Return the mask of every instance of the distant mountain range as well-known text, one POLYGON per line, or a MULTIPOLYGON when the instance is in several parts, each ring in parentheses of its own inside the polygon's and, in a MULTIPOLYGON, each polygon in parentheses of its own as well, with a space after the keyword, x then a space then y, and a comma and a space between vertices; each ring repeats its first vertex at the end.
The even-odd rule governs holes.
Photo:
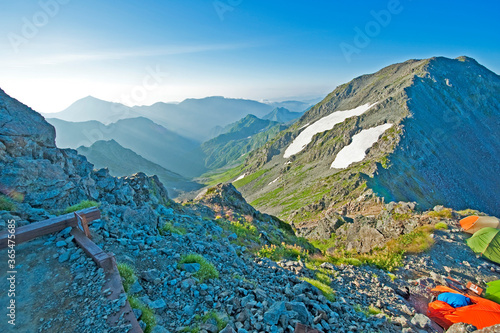
POLYGON ((175 197, 179 195, 180 191, 192 191, 200 188, 200 185, 189 181, 180 175, 168 170, 163 167, 144 158, 133 151, 123 147, 113 139, 108 141, 96 141, 89 147, 82 146, 77 149, 80 154, 86 156, 89 162, 93 164, 96 169, 104 168, 108 168, 111 175, 119 177, 124 176, 129 176, 138 172, 143 172, 148 175, 157 175, 168 190, 171 197, 175 197))
POLYGON ((220 168, 243 158, 244 155, 255 149, 260 147, 273 138, 282 130, 284 130, 287 126, 275 121, 260 119, 253 115, 249 115, 244 118, 230 125, 218 136, 201 144, 201 149, 205 155, 205 166, 209 169, 220 168))
POLYGON ((313 104, 307 102, 291 101, 267 104, 251 100, 226 98, 217 96, 198 99, 187 99, 177 104, 160 102, 149 106, 128 107, 122 104, 109 102, 89 96, 74 103, 66 109, 58 113, 43 114, 47 118, 55 118, 72 122, 98 121, 106 125, 110 124, 122 119, 145 117, 151 120, 173 132, 201 143, 218 135, 214 128, 223 127, 239 120, 249 114, 262 118, 272 111, 277 107, 283 107, 288 106, 289 110, 302 112, 313 104))
POLYGON ((263 117, 262 118, 262 119, 267 120, 269 120, 281 123, 289 123, 299 118, 303 115, 304 112, 292 112, 287 109, 283 107, 277 107, 271 112, 263 117))
POLYGON ((183 176, 188 178, 198 175, 204 171, 203 160, 203 155, 197 142, 183 137, 144 117, 120 119, 115 123, 105 125, 97 121, 79 122, 69 122, 58 119, 48 119, 46 120, 56 128, 56 141, 59 147, 76 149, 82 146, 89 146, 99 140, 114 140, 122 146, 132 150, 146 159, 183 176))

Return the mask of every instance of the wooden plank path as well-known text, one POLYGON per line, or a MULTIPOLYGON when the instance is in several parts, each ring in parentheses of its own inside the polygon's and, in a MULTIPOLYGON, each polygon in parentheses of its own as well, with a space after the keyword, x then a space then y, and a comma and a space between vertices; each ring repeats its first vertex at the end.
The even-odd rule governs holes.
MULTIPOLYGON (((96 265, 104 270, 106 281, 102 290, 110 289, 111 293, 106 297, 111 301, 118 299, 122 293, 125 293, 119 273, 114 255, 104 251, 90 239, 90 232, 88 227, 88 223, 101 218, 100 210, 96 207, 93 207, 63 215, 58 217, 16 228, 15 233, 15 243, 16 245, 42 236, 60 231, 68 227, 72 227, 71 234, 78 246, 82 248, 87 255, 92 258, 96 265)), ((144 333, 139 325, 131 307, 127 299, 124 306, 114 315, 110 315, 107 319, 108 324, 113 328, 117 324, 121 317, 125 319, 125 323, 132 325, 128 333, 144 333)), ((0 232, 0 249, 7 248, 9 234, 7 230, 0 232)))

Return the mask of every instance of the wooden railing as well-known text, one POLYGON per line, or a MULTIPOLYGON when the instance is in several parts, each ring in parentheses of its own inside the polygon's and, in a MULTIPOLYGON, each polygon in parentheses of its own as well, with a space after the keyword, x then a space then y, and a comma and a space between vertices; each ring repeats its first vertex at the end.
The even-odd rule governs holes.
MULTIPOLYGON (((78 246, 82 248, 87 255, 92 258, 99 268, 103 268, 106 281, 102 290, 110 289, 111 293, 106 297, 110 300, 114 300, 119 298, 121 293, 125 293, 116 263, 115 256, 111 253, 107 253, 94 243, 91 239, 88 223, 101 218, 101 214, 97 206, 72 213, 66 214, 58 217, 16 228, 15 233, 15 243, 16 245, 42 236, 60 231, 68 227, 72 227, 71 233, 78 246)), ((108 323, 112 328, 122 316, 131 326, 129 333, 143 333, 130 306, 128 302, 116 313, 107 318, 108 323)), ((4 231, 0 233, 0 249, 8 247, 8 232, 4 231)))

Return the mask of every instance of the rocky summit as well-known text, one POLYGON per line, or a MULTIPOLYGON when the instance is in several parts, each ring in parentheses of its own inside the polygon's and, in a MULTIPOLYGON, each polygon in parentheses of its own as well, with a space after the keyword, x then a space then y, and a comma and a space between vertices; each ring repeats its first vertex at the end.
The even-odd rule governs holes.
MULTIPOLYGON (((495 213, 497 207, 484 188, 495 192, 498 179, 484 170, 496 170, 498 159, 496 141, 498 106, 498 76, 468 58, 452 59, 438 58, 405 62, 356 79, 340 87, 268 143, 251 153, 233 184, 225 182, 205 189, 192 200, 174 203, 160 179, 141 172, 116 178, 105 168, 97 169, 75 150, 56 148, 54 128, 38 113, 0 91, 0 231, 7 229, 6 221, 15 221, 16 226, 23 226, 91 206, 98 206, 102 217, 89 223, 92 240, 104 253, 114 253, 124 291, 112 301, 105 274, 76 244, 70 227, 17 246, 19 304, 17 328, 26 332, 129 332, 133 326, 122 317, 108 320, 129 304, 141 330, 148 333, 182 332, 227 333, 293 332, 301 324, 321 332, 443 332, 442 328, 426 316, 427 303, 432 299, 429 290, 452 279, 486 288, 486 283, 499 279, 500 267, 474 254, 467 246, 458 221, 465 216, 482 212, 462 209, 468 207, 495 213), (359 139, 361 147, 370 142, 369 150, 354 151, 361 160, 336 160, 344 148, 359 139), (492 163, 492 169, 478 167, 471 173, 464 172, 462 162, 473 155, 483 163, 492 163), (473 200, 472 190, 466 193, 453 183, 471 184, 472 180, 481 181, 482 195, 473 200), (451 115, 469 115, 459 128, 444 125, 451 115), (461 148, 452 140, 475 140, 461 148), (431 134, 426 135, 424 123, 433 124, 431 134), (394 177, 396 173, 408 176, 404 180, 394 177), (345 168, 334 167, 341 162, 349 165, 345 168), (438 145, 453 149, 452 155, 438 145), (427 191, 432 182, 435 190, 427 191)), ((455 324, 448 332, 476 332, 471 325, 455 324)), ((6 269, 2 269, 0 287, 7 291, 6 269)), ((1 302, 7 302, 7 294, 0 295, 1 302)))

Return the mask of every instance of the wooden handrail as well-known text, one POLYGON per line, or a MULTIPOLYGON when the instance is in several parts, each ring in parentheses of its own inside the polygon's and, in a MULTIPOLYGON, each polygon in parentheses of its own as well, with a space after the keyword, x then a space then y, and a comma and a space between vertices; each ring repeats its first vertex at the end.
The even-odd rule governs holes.
MULTIPOLYGON (((15 231, 15 243, 16 245, 44 235, 60 231, 68 227, 74 227, 78 225, 78 222, 75 213, 70 213, 39 222, 32 223, 25 226, 17 227, 15 231)), ((100 218, 101 217, 100 210, 96 207, 92 207, 78 211, 78 215, 85 219, 87 223, 100 218)), ((0 232, 0 249, 6 248, 8 244, 8 231, 6 230, 0 232)))
MULTIPOLYGON (((109 289, 111 292, 106 298, 113 300, 118 299, 124 290, 115 259, 113 254, 105 252, 90 239, 90 231, 88 227, 88 222, 101 218, 101 213, 97 207, 92 207, 80 211, 63 215, 58 217, 16 228, 15 233, 15 245, 31 240, 41 236, 60 231, 68 227, 72 227, 71 234, 78 246, 82 248, 86 254, 92 258, 99 268, 103 268, 106 279, 103 290, 109 289)), ((143 333, 143 332, 127 299, 124 306, 115 314, 108 316, 107 321, 112 328, 122 317, 132 325, 128 333, 143 333)), ((4 231, 0 233, 0 249, 7 247, 9 231, 4 231)))

